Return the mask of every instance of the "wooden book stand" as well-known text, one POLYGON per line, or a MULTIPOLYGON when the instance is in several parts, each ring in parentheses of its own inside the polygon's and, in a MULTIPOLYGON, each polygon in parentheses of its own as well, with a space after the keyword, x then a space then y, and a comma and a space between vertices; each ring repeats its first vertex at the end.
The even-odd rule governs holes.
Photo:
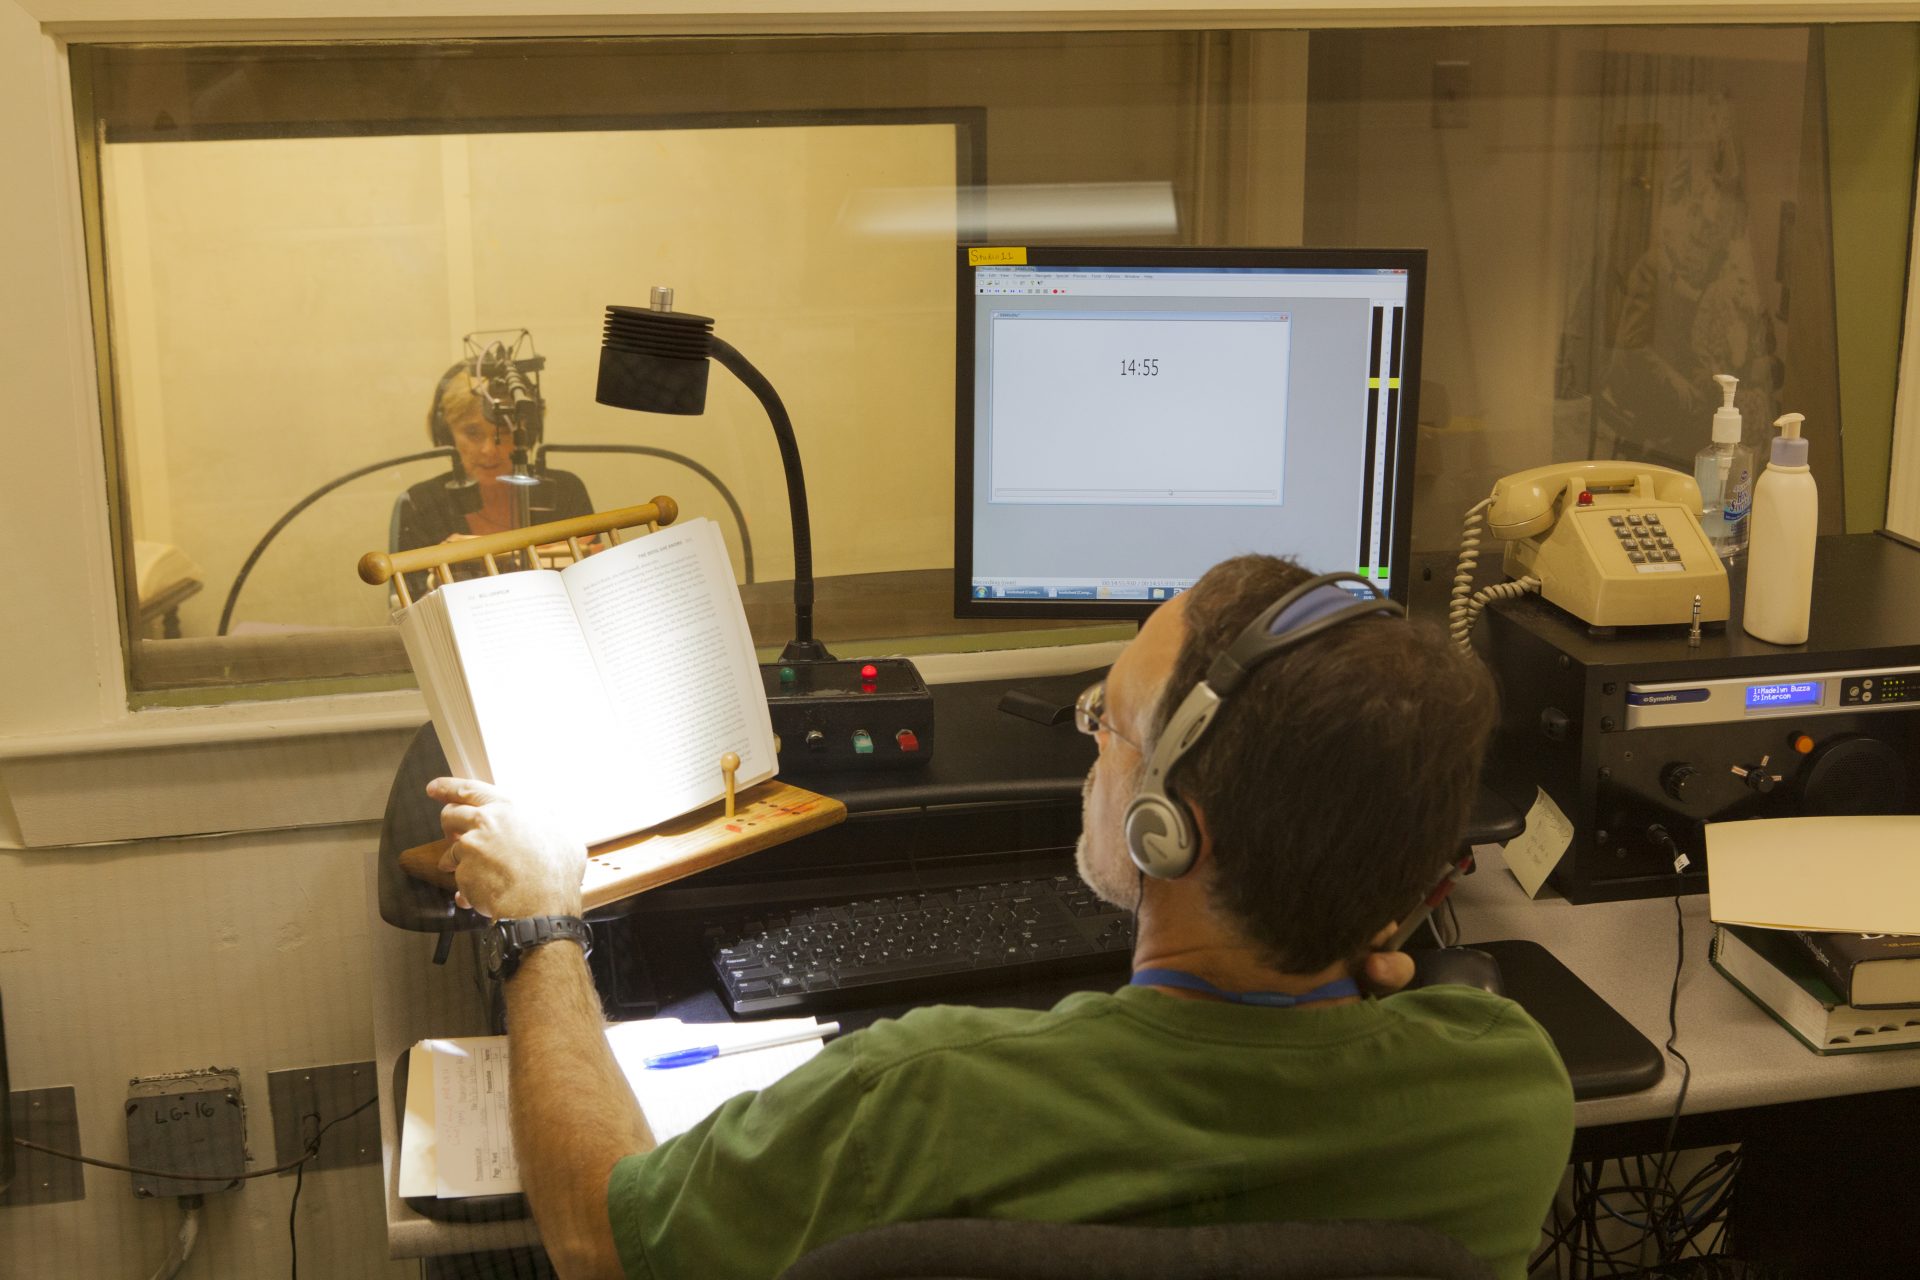
MULTIPOLYGON (((730 752, 715 764, 722 772, 727 798, 649 829, 612 840, 591 848, 582 886, 584 908, 593 909, 843 821, 847 808, 839 801, 771 778, 735 796, 734 771, 740 762, 730 752)), ((650 532, 677 519, 678 505, 669 497, 657 496, 647 504, 398 552, 370 551, 358 559, 358 576, 369 585, 392 585, 403 605, 412 604, 404 575, 431 570, 430 588, 452 582, 451 564, 480 560, 490 576, 502 572, 501 559, 511 557, 523 566, 563 543, 576 561, 591 553, 584 540, 602 535, 617 545, 621 530, 643 527, 650 532)), ((455 876, 439 867, 449 841, 440 840, 401 851, 399 863, 412 876, 452 891, 455 876)))

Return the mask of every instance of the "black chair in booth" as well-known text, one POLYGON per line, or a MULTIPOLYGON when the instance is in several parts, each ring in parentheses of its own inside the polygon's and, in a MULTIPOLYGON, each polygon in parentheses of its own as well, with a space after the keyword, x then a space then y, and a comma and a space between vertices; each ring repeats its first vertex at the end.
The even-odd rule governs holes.
POLYGON ((1261 1223, 1182 1227, 1155 1227, 1021 1222, 969 1219, 900 1223, 845 1237, 814 1250, 782 1273, 780 1280, 1493 1280, 1492 1270, 1457 1241, 1430 1229, 1406 1223, 1355 1221, 1261 1223))

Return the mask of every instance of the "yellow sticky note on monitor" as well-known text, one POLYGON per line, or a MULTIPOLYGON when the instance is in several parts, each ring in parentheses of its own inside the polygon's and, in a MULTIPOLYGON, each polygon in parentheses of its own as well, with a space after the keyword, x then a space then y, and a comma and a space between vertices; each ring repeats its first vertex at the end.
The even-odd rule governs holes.
POLYGON ((1027 249, 1023 246, 1017 247, 969 247, 968 252, 970 266, 1018 265, 1027 265, 1027 249))
POLYGON ((1716 923, 1828 932, 1920 934, 1920 815, 1867 815, 1760 819, 1706 825, 1710 916, 1716 923))

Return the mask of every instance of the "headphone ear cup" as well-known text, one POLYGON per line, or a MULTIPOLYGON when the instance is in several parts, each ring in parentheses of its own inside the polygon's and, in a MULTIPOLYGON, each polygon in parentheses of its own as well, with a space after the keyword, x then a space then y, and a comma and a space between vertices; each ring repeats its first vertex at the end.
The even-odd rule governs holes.
POLYGON ((431 444, 440 447, 451 447, 454 443, 450 426, 444 415, 442 401, 454 378, 466 372, 468 366, 463 362, 452 365, 441 377, 436 385, 429 411, 428 422, 431 444))
POLYGON ((1124 815, 1124 834, 1129 857, 1142 873, 1157 879, 1175 879, 1187 873, 1193 865, 1197 852, 1191 822, 1183 805, 1162 793, 1136 795, 1124 815))

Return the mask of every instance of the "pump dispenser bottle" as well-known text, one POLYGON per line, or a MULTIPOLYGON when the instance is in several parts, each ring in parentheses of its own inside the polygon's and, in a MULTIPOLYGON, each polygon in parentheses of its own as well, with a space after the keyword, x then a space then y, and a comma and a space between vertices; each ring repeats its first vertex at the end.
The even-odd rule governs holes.
POLYGON ((1711 546, 1724 563, 1731 564, 1748 549, 1754 461, 1753 453, 1742 445, 1742 416, 1733 403, 1738 379, 1730 374, 1714 375, 1723 393, 1723 405, 1713 414, 1711 443, 1700 451, 1695 458, 1695 478, 1702 496, 1701 526, 1711 546))
POLYGON ((1808 443, 1800 434, 1805 416, 1790 412, 1775 421, 1782 434, 1773 441, 1770 464, 1754 486, 1751 540, 1748 558, 1743 626, 1749 634, 1774 645, 1799 645, 1808 637, 1818 515, 1817 487, 1808 465, 1808 443))

